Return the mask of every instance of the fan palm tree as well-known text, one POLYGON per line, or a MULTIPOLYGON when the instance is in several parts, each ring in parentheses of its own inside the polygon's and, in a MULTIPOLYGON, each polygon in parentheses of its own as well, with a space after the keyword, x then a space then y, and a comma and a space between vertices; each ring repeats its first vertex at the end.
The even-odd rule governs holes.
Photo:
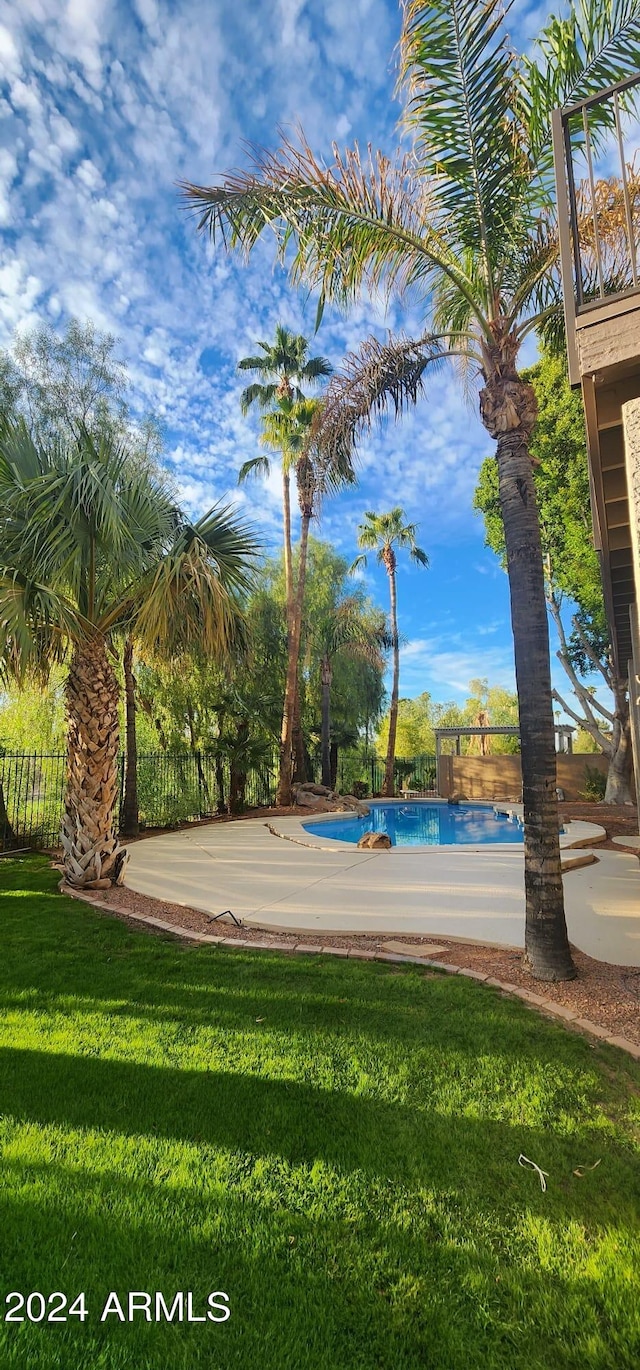
POLYGON ((311 634, 315 651, 320 661, 321 705, 321 750, 322 784, 331 789, 331 693, 335 660, 342 654, 362 662, 366 662, 383 671, 383 651, 387 643, 383 615, 363 612, 363 604, 357 596, 347 596, 328 610, 311 625, 311 634))
MULTIPOLYGON (((314 384, 331 374, 332 368, 328 360, 322 356, 310 357, 307 338, 277 324, 273 343, 258 341, 257 345, 261 350, 260 354, 242 358, 238 364, 239 369, 256 373, 261 378, 246 387, 242 392, 240 401, 242 414, 246 414, 255 403, 263 413, 281 410, 290 412, 293 405, 306 399, 301 384, 314 384)), ((289 615, 293 598, 290 489, 290 466, 282 460, 285 588, 289 615)), ((267 457, 259 456, 244 463, 239 474, 239 483, 243 483, 249 476, 269 475, 270 465, 267 457)), ((274 446, 273 442, 267 439, 267 445, 274 446)))
MULTIPOLYGON (((388 513, 378 515, 373 512, 365 512, 365 522, 358 528, 358 546, 376 551, 376 560, 385 567, 389 580, 391 639, 393 654, 393 670, 388 743, 382 792, 385 797, 394 797, 394 769, 399 690, 399 643, 397 605, 397 586, 396 582, 397 556, 396 549, 408 549, 411 560, 425 568, 429 564, 427 554, 416 543, 417 525, 404 523, 405 515, 402 508, 396 507, 388 513)), ((367 559, 363 552, 352 564, 352 571, 365 564, 367 559)))
POLYGON ((4 671, 20 678, 33 671, 45 676, 53 662, 69 659, 66 689, 68 768, 62 839, 67 881, 77 887, 100 888, 121 880, 126 858, 114 828, 118 778, 118 684, 113 667, 115 635, 132 637, 148 653, 169 655, 197 643, 214 657, 226 654, 238 636, 239 600, 251 584, 251 570, 257 549, 252 531, 228 508, 216 507, 193 525, 186 519, 160 477, 128 460, 126 449, 106 434, 96 440, 86 433, 78 443, 38 447, 22 424, 6 428, 0 435, 0 656, 4 671))
POLYGON ((400 63, 405 127, 413 141, 410 155, 393 163, 383 153, 335 150, 332 165, 316 157, 304 138, 284 141, 276 153, 258 152, 252 164, 211 187, 184 186, 187 202, 200 214, 199 227, 246 254, 269 227, 294 281, 319 291, 318 317, 327 300, 346 306, 366 290, 383 288, 424 308, 424 329, 418 337, 368 341, 331 385, 316 439, 326 448, 348 452, 374 416, 391 405, 397 413, 417 400, 430 367, 451 356, 480 382, 480 417, 495 443, 507 550, 520 718, 525 822, 526 960, 537 977, 552 980, 574 976, 564 914, 555 787, 555 754, 548 637, 539 526, 528 446, 536 415, 535 396, 518 372, 519 349, 530 332, 561 325, 550 123, 553 108, 575 102, 637 71, 640 60, 640 0, 570 0, 564 18, 550 18, 532 55, 516 54, 507 28, 508 0, 403 0, 400 63))

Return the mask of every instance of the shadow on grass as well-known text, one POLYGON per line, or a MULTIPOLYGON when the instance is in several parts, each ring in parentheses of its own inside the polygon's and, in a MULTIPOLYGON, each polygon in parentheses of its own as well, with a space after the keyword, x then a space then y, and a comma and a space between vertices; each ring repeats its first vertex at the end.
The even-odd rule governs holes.
POLYGON ((268 1201, 230 1187, 202 1193, 125 1180, 111 1172, 92 1175, 54 1163, 44 1166, 9 1165, 6 1178, 19 1192, 0 1198, 3 1238, 0 1269, 12 1288, 85 1289, 90 1316, 85 1328, 20 1328, 24 1358, 15 1364, 36 1364, 36 1349, 43 1350, 42 1364, 66 1370, 80 1366, 122 1367, 243 1366, 245 1370, 481 1370, 574 1370, 630 1370, 637 1363, 633 1337, 634 1290, 620 1278, 614 1302, 603 1308, 601 1282, 590 1277, 568 1278, 552 1268, 533 1268, 527 1254, 508 1247, 497 1250, 489 1232, 469 1232, 464 1213, 454 1208, 454 1220, 422 1210, 409 1227, 372 1213, 370 1219, 347 1208, 335 1217, 289 1209, 282 1193, 268 1201), (100 1327, 98 1317, 109 1290, 116 1288, 124 1302, 127 1290, 194 1290, 197 1307, 212 1287, 229 1292, 233 1317, 226 1327, 121 1326, 113 1317, 100 1327))
POLYGON ((345 1174, 354 1171, 410 1187, 473 1194, 485 1207, 514 1200, 543 1213, 558 1205, 562 1214, 592 1221, 613 1202, 619 1214, 636 1215, 640 1191, 637 1175, 634 1182, 631 1158, 620 1145, 594 1132, 589 1138, 454 1113, 450 1116, 377 1098, 249 1073, 207 1072, 29 1050, 1 1049, 0 1054, 0 1106, 2 1113, 22 1122, 171 1140, 257 1157, 276 1157, 288 1163, 309 1165, 320 1159, 345 1174), (521 1150, 551 1172, 560 1185, 553 1199, 542 1199, 535 1176, 526 1176, 516 1163, 521 1150), (571 1175, 592 1143, 604 1159, 595 1191, 571 1175))

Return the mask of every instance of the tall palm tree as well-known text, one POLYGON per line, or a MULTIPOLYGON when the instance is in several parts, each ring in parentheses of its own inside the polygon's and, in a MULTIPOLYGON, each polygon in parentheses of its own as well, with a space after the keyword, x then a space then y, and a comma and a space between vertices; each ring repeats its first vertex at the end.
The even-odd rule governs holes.
MULTIPOLYGON (((417 524, 405 524, 405 514, 403 508, 395 507, 389 513, 377 515, 373 512, 365 512, 365 522, 358 528, 358 546, 376 551, 376 560, 385 567, 389 580, 391 637, 393 656, 393 671, 388 743, 382 792, 385 797, 394 797, 394 770, 399 691, 399 643, 397 605, 397 586, 396 582, 397 558, 396 548, 408 549, 411 560, 423 567, 428 567, 428 555, 416 544, 417 524)), ((353 562, 352 571, 367 563, 366 554, 362 554, 353 562)))
MULTIPOLYGON (((290 489, 291 453, 279 443, 279 422, 287 432, 287 420, 291 417, 294 406, 306 400, 301 384, 314 384, 332 373, 331 363, 322 356, 309 357, 309 346, 306 337, 277 324, 273 343, 258 341, 261 354, 245 357, 239 363, 239 369, 253 371, 261 378, 246 387, 241 396, 241 409, 244 415, 256 403, 264 415, 260 443, 280 451, 281 459, 283 498, 283 536, 287 633, 291 633, 294 591, 293 586, 290 489)), ((296 772, 302 780, 305 765, 302 733, 299 685, 296 681, 292 729, 296 772)), ((251 476, 270 475, 270 461, 264 456, 258 456, 245 462, 239 473, 238 480, 241 484, 251 476)))
MULTIPOLYGON (((239 369, 254 372, 260 379, 247 386, 242 392, 240 401, 242 413, 246 414, 255 403, 263 413, 280 409, 291 411, 291 406, 306 399, 302 384, 314 384, 332 373, 331 363, 322 356, 308 357, 309 345, 306 337, 277 324, 273 343, 258 341, 257 345, 261 350, 260 354, 244 357, 238 364, 239 369)), ((290 467, 283 459, 282 466, 283 492, 283 540, 287 613, 290 613, 293 595, 290 490, 290 467)), ((239 484, 250 476, 269 475, 270 465, 267 458, 259 456, 244 463, 239 474, 239 484)))
POLYGON ((334 666, 337 657, 345 655, 383 670, 383 650, 387 644, 383 615, 364 612, 361 600, 356 596, 347 596, 330 608, 311 625, 311 633, 315 650, 320 662, 321 704, 321 750, 322 784, 331 788, 331 694, 334 666))
POLYGON ((350 461, 337 453, 326 460, 322 454, 311 454, 309 445, 314 421, 319 413, 321 402, 317 400, 295 401, 288 413, 282 408, 267 416, 268 423, 266 431, 283 455, 283 463, 295 471, 301 525, 297 564, 297 580, 293 588, 288 637, 288 653, 280 747, 280 758, 277 802, 284 807, 292 802, 292 759, 294 720, 298 690, 298 677, 310 524, 324 495, 338 490, 355 479, 350 461))
POLYGON ((508 0, 403 0, 400 56, 405 128, 412 139, 411 155, 394 163, 381 153, 335 152, 332 165, 316 157, 304 138, 256 156, 253 164, 212 187, 184 186, 187 202, 200 213, 199 228, 248 254, 265 229, 271 228, 293 279, 319 291, 319 316, 326 300, 348 305, 370 287, 423 302, 424 326, 418 337, 368 341, 331 386, 317 438, 324 447, 349 452, 374 415, 391 405, 397 413, 417 400, 430 366, 452 355, 480 382, 480 417, 496 445, 509 574, 520 717, 525 825, 526 959, 536 977, 552 980, 575 975, 566 932, 559 848, 549 651, 539 526, 528 446, 536 415, 535 396, 517 371, 521 345, 531 331, 561 326, 557 240, 553 212, 552 109, 575 102, 637 71, 640 59, 640 0, 569 0, 565 18, 550 18, 532 55, 517 55, 507 29, 508 0))
POLYGON ((115 636, 132 636, 148 653, 169 655, 197 643, 213 657, 223 656, 238 638, 239 598, 248 590, 257 546, 252 532, 229 508, 217 507, 191 525, 159 476, 128 460, 127 450, 108 434, 94 440, 87 432, 77 444, 52 443, 46 450, 34 442, 23 424, 6 427, 0 436, 0 662, 4 670, 20 678, 33 671, 46 675, 53 662, 69 659, 66 688, 68 771, 62 837, 67 881, 77 887, 100 888, 121 880, 126 858, 114 828, 118 780, 118 717, 119 687, 113 667, 115 636))

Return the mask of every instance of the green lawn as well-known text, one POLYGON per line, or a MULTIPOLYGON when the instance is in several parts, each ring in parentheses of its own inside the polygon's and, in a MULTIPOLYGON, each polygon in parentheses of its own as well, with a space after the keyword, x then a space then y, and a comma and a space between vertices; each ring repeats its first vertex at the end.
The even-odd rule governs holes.
POLYGON ((88 1317, 58 1325, 0 1323, 0 1367, 69 1370, 312 1370, 493 1370, 637 1367, 640 1361, 639 1067, 615 1050, 592 1044, 477 984, 389 965, 188 948, 140 933, 57 894, 56 876, 39 857, 0 862, 2 933, 0 964, 1 1313, 8 1291, 85 1293, 88 1317), (110 1290, 161 1292, 192 1291, 197 1315, 210 1290, 228 1293, 232 1316, 224 1324, 98 1320, 110 1290), (521 1151, 550 1173, 548 1192, 516 1162, 521 1151), (602 1158, 599 1166, 578 1179, 573 1169, 602 1158))

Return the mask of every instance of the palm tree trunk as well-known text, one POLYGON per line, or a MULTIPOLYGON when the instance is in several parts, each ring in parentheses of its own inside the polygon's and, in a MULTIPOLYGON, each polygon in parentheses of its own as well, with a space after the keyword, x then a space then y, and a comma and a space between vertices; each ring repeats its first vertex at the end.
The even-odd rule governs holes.
POLYGON ((11 825, 5 802, 3 786, 0 781, 0 850, 3 851, 15 847, 16 843, 15 835, 11 825))
POLYGON ((321 780, 323 785, 331 789, 330 721, 330 697, 332 678, 331 662, 328 656, 324 656, 321 663, 321 759, 322 771, 321 780))
POLYGON ((389 570, 390 600, 390 611, 393 652, 393 673, 388 742, 382 793, 384 797, 392 798, 395 792, 394 779, 394 770, 397 724, 399 687, 399 647, 397 613, 397 596, 395 568, 389 570))
POLYGON ((283 540, 287 625, 288 631, 292 612, 293 596, 292 553, 291 522, 290 487, 290 478, 288 470, 283 469, 283 540))
POLYGON ((127 837, 136 837, 139 832, 139 819, 137 777, 136 686, 133 670, 133 640, 129 637, 126 641, 123 656, 123 663, 125 690, 126 722, 126 760, 123 808, 120 827, 122 834, 127 837))
POLYGON ((552 703, 548 631, 539 520, 527 439, 536 416, 525 418, 531 389, 512 374, 506 384, 497 378, 481 397, 484 424, 497 440, 500 501, 505 531, 519 712, 523 785, 526 913, 525 957, 535 977, 549 981, 573 978, 576 973, 571 956, 565 920, 559 842, 554 721, 552 703), (491 417, 486 413, 490 403, 494 408, 491 417), (513 423, 513 404, 519 410, 513 423), (497 409, 498 421, 492 421, 497 409))
POLYGON ((298 783, 304 783, 307 779, 307 765, 302 726, 300 681, 299 670, 296 674, 296 684, 293 709, 292 730, 293 780, 298 783))
POLYGON ((292 801, 292 748, 293 716, 300 648, 309 530, 311 510, 302 513, 299 553, 298 580, 293 606, 292 620, 288 646, 288 658, 280 748, 280 760, 277 802, 280 806, 289 806, 292 801))
POLYGON ((118 789, 118 754, 119 742, 118 709, 119 689, 116 677, 108 657, 104 637, 98 636, 74 648, 66 688, 68 772, 65 808, 61 838, 64 854, 65 877, 68 884, 78 888, 105 888, 122 882, 127 858, 125 850, 120 847, 114 828, 116 800, 118 789))

